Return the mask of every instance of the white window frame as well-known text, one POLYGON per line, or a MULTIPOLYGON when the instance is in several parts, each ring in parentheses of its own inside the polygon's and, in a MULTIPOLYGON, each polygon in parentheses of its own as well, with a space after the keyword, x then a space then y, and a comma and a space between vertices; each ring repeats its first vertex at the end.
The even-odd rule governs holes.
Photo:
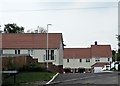
POLYGON ((86 63, 91 62, 90 59, 87 58, 86 61, 86 63))
POLYGON ((33 49, 29 49, 28 52, 29 55, 32 56, 33 56, 33 49))
POLYGON ((68 59, 66 59, 67 63, 69 63, 71 61, 68 59))
POLYGON ((108 62, 110 62, 110 58, 108 58, 108 62))
POLYGON ((48 62, 55 61, 56 58, 55 51, 54 49, 50 49, 49 51, 48 49, 48 55, 49 57, 47 59, 47 50, 45 50, 45 54, 43 55, 44 61, 50 61, 48 62), (51 51, 55 52, 53 54, 55 55, 52 55, 51 51), (52 57, 51 56, 53 56, 53 60, 52 57))
POLYGON ((21 53, 20 49, 15 49, 15 54, 21 54, 20 51, 21 53))

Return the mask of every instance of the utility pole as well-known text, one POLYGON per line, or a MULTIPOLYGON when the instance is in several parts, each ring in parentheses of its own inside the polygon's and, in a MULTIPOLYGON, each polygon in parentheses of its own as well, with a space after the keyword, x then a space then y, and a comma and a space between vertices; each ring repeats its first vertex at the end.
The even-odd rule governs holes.
POLYGON ((46 51, 47 55, 46 53, 47 57, 46 55, 47 65, 47 71, 48 69, 48 59, 49 61, 48 54, 49 56, 48 50, 49 46, 48 45, 49 40, 48 42, 49 38, 48 37, 48 29, 49 31, 48 27, 53 24, 47 24, 47 53, 46 51))

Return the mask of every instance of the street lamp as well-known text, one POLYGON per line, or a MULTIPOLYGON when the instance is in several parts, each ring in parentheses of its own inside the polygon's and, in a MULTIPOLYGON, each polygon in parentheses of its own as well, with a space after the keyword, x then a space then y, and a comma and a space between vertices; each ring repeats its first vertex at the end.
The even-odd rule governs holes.
MULTIPOLYGON (((53 24, 47 24, 47 53, 46 51, 47 55, 46 53, 47 57, 46 55, 47 60, 50 60, 48 58, 49 53, 48 55, 48 29, 49 31, 48 27, 53 24)), ((48 61, 47 62, 47 70, 48 68, 48 61)))

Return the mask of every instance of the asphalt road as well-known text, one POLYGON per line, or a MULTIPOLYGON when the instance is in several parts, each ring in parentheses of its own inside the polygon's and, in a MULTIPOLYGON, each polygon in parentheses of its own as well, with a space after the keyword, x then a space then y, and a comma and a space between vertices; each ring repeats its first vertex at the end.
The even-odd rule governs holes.
POLYGON ((119 81, 120 83, 119 79, 120 81, 120 75, 117 75, 119 74, 115 72, 113 73, 96 73, 98 74, 90 73, 82 74, 78 73, 62 74, 58 75, 55 80, 51 82, 50 86, 109 86, 107 85, 112 86, 120 86, 119 81))
POLYGON ((39 83, 35 83, 20 85, 21 86, 120 86, 120 73, 119 76, 117 72, 112 72, 114 73, 96 73, 98 74, 90 73, 81 74, 79 73, 74 73, 60 74, 49 84, 45 85, 47 84, 43 83, 42 84, 38 82, 39 83))

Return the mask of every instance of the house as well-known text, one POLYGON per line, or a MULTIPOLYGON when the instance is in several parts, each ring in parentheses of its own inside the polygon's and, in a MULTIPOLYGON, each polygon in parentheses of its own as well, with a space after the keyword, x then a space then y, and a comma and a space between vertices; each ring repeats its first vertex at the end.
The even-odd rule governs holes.
POLYGON ((98 62, 106 62, 110 63, 112 61, 112 57, 111 46, 109 45, 98 45, 96 41, 95 44, 96 45, 91 45, 91 47, 87 48, 66 48, 65 47, 64 52, 63 67, 65 71, 74 72, 84 72, 84 71, 88 72, 92 71, 92 67, 90 67, 98 62))
POLYGON ((67 68, 70 68, 72 73, 74 71, 76 70, 77 73, 79 70, 78 71, 79 67, 81 72, 83 70, 84 71, 86 69, 91 69, 91 68, 90 64, 91 66, 90 58, 91 60, 90 52, 90 48, 65 48, 64 50, 64 54, 63 67, 66 71, 67 68))
POLYGON ((48 65, 52 63, 52 66, 57 70, 55 71, 62 72, 63 70, 63 47, 64 49, 63 40, 62 33, 48 33, 48 59, 47 56, 47 34, 45 33, 16 33, 18 34, 14 33, 11 33, 7 34, 2 34, 2 44, 1 44, 2 46, 0 50, 0 51, 4 56, 4 54, 9 55, 18 55, 16 54, 22 55, 24 54, 29 55, 34 58, 38 58, 38 62, 42 64, 47 63, 48 63, 48 65))

